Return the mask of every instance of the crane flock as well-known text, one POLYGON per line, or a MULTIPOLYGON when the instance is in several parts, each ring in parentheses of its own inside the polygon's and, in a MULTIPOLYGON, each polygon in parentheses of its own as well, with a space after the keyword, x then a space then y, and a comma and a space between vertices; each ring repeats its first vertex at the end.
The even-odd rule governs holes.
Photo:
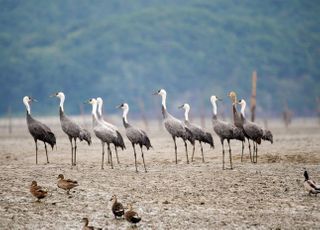
MULTIPOLYGON (((228 95, 232 103, 232 107, 233 123, 228 123, 219 119, 218 114, 217 102, 222 99, 214 95, 209 98, 212 105, 212 128, 219 138, 222 146, 222 168, 225 169, 225 157, 224 140, 227 140, 229 153, 230 169, 233 169, 232 160, 232 153, 230 143, 231 140, 237 140, 242 142, 241 162, 243 160, 244 144, 246 138, 248 143, 250 159, 252 163, 257 163, 258 155, 258 145, 264 140, 269 141, 273 144, 273 136, 271 131, 264 129, 257 124, 247 120, 245 114, 246 102, 244 99, 238 100, 235 92, 231 91, 228 95), (253 154, 251 154, 251 148, 250 141, 253 141, 253 154), (237 109, 238 103, 241 107, 240 114, 237 109)), ((167 111, 166 102, 167 94, 164 89, 160 89, 153 94, 161 96, 162 102, 161 108, 164 126, 172 138, 174 143, 175 163, 178 164, 178 155, 176 138, 181 138, 184 144, 187 164, 189 165, 188 142, 193 146, 192 151, 191 162, 194 158, 195 148, 195 142, 198 141, 200 146, 202 162, 205 162, 202 143, 208 143, 213 150, 214 146, 213 135, 199 126, 189 121, 190 104, 186 103, 178 107, 185 110, 183 121, 176 118, 167 111)), ((101 97, 88 99, 86 103, 92 105, 92 125, 95 136, 101 141, 102 153, 101 169, 104 169, 104 164, 105 144, 107 144, 108 158, 108 162, 113 170, 113 164, 111 146, 113 143, 118 164, 120 164, 117 148, 125 149, 126 147, 122 136, 119 131, 118 127, 104 120, 102 112, 103 101, 101 97)), ((89 146, 92 142, 90 132, 82 127, 72 120, 65 114, 64 109, 65 94, 62 92, 58 92, 50 96, 60 98, 59 112, 61 128, 67 135, 71 145, 71 165, 76 166, 77 139, 86 141, 89 146)), ((26 118, 29 131, 34 139, 36 147, 36 165, 38 162, 38 151, 37 140, 44 142, 47 161, 49 163, 47 148, 47 143, 53 148, 56 143, 56 138, 54 134, 48 126, 34 119, 31 115, 31 109, 30 107, 31 101, 37 101, 29 96, 24 96, 23 101, 26 108, 26 118)), ((116 108, 121 108, 123 111, 122 117, 123 125, 126 131, 126 135, 132 145, 136 172, 138 172, 137 163, 137 159, 135 145, 139 145, 143 162, 144 170, 147 173, 143 149, 144 145, 148 151, 152 147, 151 142, 146 132, 128 122, 129 104, 123 103, 116 108)))

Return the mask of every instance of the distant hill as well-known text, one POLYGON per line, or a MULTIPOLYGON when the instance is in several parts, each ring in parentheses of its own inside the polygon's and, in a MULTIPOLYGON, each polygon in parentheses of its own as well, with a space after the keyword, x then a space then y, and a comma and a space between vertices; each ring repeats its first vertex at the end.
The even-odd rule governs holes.
POLYGON ((251 76, 253 69, 258 71, 258 111, 260 116, 280 114, 285 100, 296 115, 314 115, 316 107, 315 102, 320 93, 320 5, 318 1, 286 0, 252 1, 220 0, 216 1, 208 0, 189 1, 177 0, 103 1, 69 0, 48 1, 1 0, 0 5, 0 94, 1 98, 0 115, 5 115, 9 106, 15 114, 25 113, 21 98, 25 95, 32 95, 40 101, 34 108, 37 114, 57 114, 58 102, 54 99, 49 99, 48 95, 58 90, 66 91, 66 109, 69 113, 79 113, 79 105, 87 98, 101 96, 105 98, 107 113, 116 113, 114 106, 124 101, 131 104, 132 113, 139 111, 138 103, 144 101, 147 115, 154 115, 155 103, 160 104, 160 100, 151 96, 152 92, 162 87, 168 90, 168 104, 174 109, 178 104, 188 101, 192 106, 194 114, 204 107, 209 114, 212 109, 208 99, 212 93, 224 98, 224 103, 228 106, 227 91, 234 90, 248 101, 251 93, 251 76))

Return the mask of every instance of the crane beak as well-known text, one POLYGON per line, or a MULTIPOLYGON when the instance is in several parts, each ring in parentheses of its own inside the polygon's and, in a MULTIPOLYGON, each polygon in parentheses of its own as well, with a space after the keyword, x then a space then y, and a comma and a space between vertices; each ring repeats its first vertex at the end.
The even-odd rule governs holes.
POLYGON ((217 98, 218 101, 222 101, 222 99, 218 97, 217 98))
POLYGON ((114 108, 118 109, 122 107, 122 104, 119 105, 114 108))
POLYGON ((31 101, 37 102, 39 101, 33 98, 31 98, 31 101))
POLYGON ((56 96, 55 92, 54 94, 49 95, 50 99, 51 98, 56 96))
POLYGON ((178 106, 179 110, 180 109, 184 107, 184 103, 183 105, 178 106))
POLYGON ((90 100, 87 100, 82 103, 84 104, 90 104, 90 100))
POLYGON ((158 95, 158 91, 157 91, 152 94, 153 95, 158 95))

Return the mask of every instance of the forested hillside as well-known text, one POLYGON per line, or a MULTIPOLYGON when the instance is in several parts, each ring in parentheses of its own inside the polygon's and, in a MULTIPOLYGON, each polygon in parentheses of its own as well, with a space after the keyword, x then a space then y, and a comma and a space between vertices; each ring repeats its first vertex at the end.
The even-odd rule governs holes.
POLYGON ((158 0, 123 1, 115 0, 104 1, 70 0, 40 1, 34 0, 0 0, 0 94, 1 98, 0 115, 5 115, 10 105, 14 114, 24 114, 24 108, 21 98, 25 95, 35 96, 40 102, 33 107, 37 114, 53 115, 57 113, 58 101, 47 96, 52 93, 62 89, 66 95, 66 109, 68 113, 79 114, 79 104, 88 98, 100 96, 104 98, 107 112, 116 112, 114 107, 125 100, 130 104, 133 113, 139 111, 138 102, 144 101, 146 111, 153 111, 155 102, 160 103, 160 99, 150 96, 154 91, 162 87, 167 89, 169 106, 173 107, 188 100, 194 110, 205 107, 208 113, 212 110, 209 101, 210 94, 216 94, 225 99, 223 103, 228 104, 227 91, 236 90, 240 96, 249 99, 251 92, 251 76, 253 69, 258 71, 258 101, 259 111, 271 115, 280 115, 284 101, 288 101, 289 107, 300 115, 314 115, 316 106, 315 102, 320 93, 320 5, 318 1, 288 0, 244 1, 228 0, 158 0))

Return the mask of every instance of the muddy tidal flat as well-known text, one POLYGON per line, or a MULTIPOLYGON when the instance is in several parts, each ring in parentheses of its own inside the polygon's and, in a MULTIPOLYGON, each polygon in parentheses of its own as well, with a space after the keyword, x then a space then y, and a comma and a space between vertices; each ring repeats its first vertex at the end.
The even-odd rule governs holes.
MULTIPOLYGON (((135 172, 134 160, 132 146, 126 137, 120 118, 117 124, 124 138, 127 149, 119 152, 120 165, 118 164, 112 146, 114 170, 106 163, 103 171, 101 168, 101 143, 93 134, 90 124, 86 124, 93 137, 91 147, 83 142, 78 142, 77 165, 71 168, 71 152, 69 140, 62 131, 57 118, 38 118, 43 122, 49 125, 57 138, 57 147, 48 151, 50 164, 46 164, 46 159, 43 143, 39 142, 38 165, 35 164, 35 146, 24 119, 13 119, 12 134, 8 132, 6 120, 0 120, 0 229, 82 229, 81 218, 88 217, 92 226, 108 229, 278 229, 320 229, 320 197, 310 196, 303 189, 303 169, 307 168, 310 175, 314 180, 320 183, 320 126, 316 119, 298 119, 287 130, 280 121, 269 121, 268 126, 274 134, 274 145, 264 141, 259 147, 258 164, 251 164, 246 142, 244 159, 241 163, 241 142, 231 141, 234 169, 222 170, 222 157, 220 141, 212 129, 210 121, 206 121, 206 129, 212 133, 215 141, 215 149, 210 149, 208 145, 204 145, 205 164, 201 159, 200 147, 197 142, 194 161, 187 165, 183 142, 178 139, 178 165, 174 161, 174 147, 172 139, 166 131, 158 127, 158 122, 150 122, 147 132, 154 148, 148 151, 144 149, 148 173, 144 172, 139 146, 137 149, 138 165, 139 173, 135 172), (119 201, 125 205, 131 203, 143 220, 134 227, 124 219, 115 220, 111 210, 111 198, 113 194, 117 195, 119 201), (30 183, 34 180, 48 189, 49 195, 38 203, 29 191, 30 183), (79 185, 68 194, 57 187, 57 179, 58 174, 64 174, 66 178, 77 180, 79 185)), ((146 129, 143 123, 132 120, 133 124, 146 129)), ((229 158, 226 154, 226 167, 229 168, 229 158)), ((190 151, 192 146, 188 145, 190 151)))

